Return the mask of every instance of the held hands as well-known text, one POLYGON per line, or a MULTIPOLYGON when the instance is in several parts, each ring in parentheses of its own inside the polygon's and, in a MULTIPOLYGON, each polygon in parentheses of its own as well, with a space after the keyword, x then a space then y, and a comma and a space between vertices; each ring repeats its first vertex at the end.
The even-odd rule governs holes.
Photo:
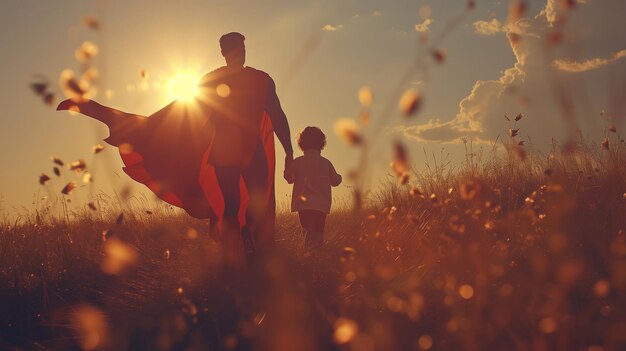
POLYGON ((293 153, 287 153, 285 157, 285 168, 283 174, 285 180, 289 183, 293 182, 292 177, 291 171, 290 169, 293 162, 293 153))
POLYGON ((290 167, 292 162, 293 162, 293 153, 287 153, 285 157, 285 169, 286 169, 290 167))

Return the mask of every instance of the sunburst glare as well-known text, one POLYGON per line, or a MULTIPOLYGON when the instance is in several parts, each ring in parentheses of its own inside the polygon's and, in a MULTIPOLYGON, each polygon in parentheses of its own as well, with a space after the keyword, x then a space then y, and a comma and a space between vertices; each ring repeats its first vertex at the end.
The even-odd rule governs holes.
POLYGON ((190 100, 196 97, 199 93, 198 84, 200 78, 198 75, 188 71, 179 71, 173 75, 171 79, 168 82, 166 88, 166 98, 170 101, 178 99, 179 100, 190 100))

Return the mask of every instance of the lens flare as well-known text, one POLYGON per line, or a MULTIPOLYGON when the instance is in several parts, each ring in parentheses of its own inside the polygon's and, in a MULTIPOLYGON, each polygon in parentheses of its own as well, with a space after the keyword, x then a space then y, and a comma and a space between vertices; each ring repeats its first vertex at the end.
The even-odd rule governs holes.
POLYGON ((167 97, 169 101, 176 100, 192 100, 198 95, 199 91, 198 85, 199 79, 196 75, 190 72, 181 71, 176 73, 169 81, 167 85, 167 97))

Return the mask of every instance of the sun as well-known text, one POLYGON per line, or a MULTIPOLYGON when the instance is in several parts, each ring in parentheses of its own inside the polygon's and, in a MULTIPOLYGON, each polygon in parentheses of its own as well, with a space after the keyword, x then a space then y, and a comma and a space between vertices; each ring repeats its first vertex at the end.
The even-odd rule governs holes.
POLYGON ((193 100, 199 93, 198 83, 200 78, 196 74, 186 71, 179 71, 173 75, 167 84, 166 89, 167 98, 169 101, 176 100, 193 100))

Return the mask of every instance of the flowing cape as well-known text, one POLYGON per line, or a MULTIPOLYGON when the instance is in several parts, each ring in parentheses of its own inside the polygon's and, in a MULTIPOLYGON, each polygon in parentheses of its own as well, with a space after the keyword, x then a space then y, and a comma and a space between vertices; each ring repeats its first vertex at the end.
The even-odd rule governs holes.
MULTIPOLYGON (((105 140, 108 144, 118 147, 124 166, 123 170, 134 180, 146 186, 161 199, 170 204, 182 208, 190 215, 196 218, 209 218, 221 221, 224 211, 224 199, 215 174, 215 165, 211 155, 217 141, 213 106, 199 99, 191 101, 175 101, 148 117, 126 113, 89 101, 77 104, 80 112, 104 123, 108 126, 110 134, 105 140)), ((246 154, 262 151, 266 164, 259 168, 259 172, 267 172, 266 201, 274 209, 274 181, 275 159, 273 130, 269 115, 263 110, 257 135, 260 139, 253 150, 245 150, 246 154)), ((246 223, 246 210, 248 203, 248 194, 247 187, 242 177, 240 181, 240 199, 239 218, 242 228, 246 223)), ((255 167, 254 163, 250 164, 251 155, 240 155, 230 163, 245 167, 255 167)), ((71 104, 60 103, 58 110, 71 109, 71 104)), ((226 137, 222 144, 227 143, 226 137)))

